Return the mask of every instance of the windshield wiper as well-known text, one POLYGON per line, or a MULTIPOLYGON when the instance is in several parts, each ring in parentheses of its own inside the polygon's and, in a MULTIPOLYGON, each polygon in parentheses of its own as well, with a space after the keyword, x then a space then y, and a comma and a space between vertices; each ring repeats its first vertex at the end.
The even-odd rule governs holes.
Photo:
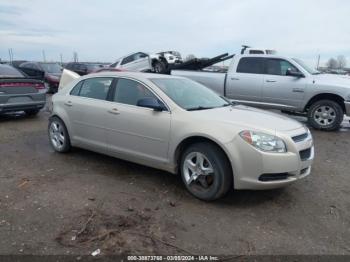
POLYGON ((203 110, 210 109, 215 108, 213 107, 206 107, 202 106, 198 106, 196 107, 188 108, 187 111, 203 110))

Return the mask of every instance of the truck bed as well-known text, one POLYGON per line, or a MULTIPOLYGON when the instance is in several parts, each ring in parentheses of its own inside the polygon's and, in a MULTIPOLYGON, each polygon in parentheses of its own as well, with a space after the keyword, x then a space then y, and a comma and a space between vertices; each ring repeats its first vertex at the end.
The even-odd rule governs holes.
POLYGON ((225 95, 225 85, 227 73, 213 72, 204 71, 198 70, 200 71, 186 70, 172 70, 170 75, 178 76, 182 76, 191 79, 204 85, 210 88, 214 91, 220 95, 225 95))

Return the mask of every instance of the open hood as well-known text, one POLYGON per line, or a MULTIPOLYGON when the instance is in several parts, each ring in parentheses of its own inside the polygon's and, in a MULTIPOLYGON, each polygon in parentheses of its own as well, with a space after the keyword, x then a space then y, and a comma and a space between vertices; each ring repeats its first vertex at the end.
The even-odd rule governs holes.
POLYGON ((72 71, 65 69, 64 69, 61 76, 58 89, 59 90, 61 89, 74 80, 79 78, 82 77, 78 74, 72 71))

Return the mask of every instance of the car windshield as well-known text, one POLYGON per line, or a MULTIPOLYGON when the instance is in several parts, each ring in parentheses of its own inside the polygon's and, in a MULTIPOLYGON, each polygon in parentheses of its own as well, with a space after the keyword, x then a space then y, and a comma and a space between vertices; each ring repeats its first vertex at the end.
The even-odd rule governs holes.
POLYGON ((61 66, 59 64, 55 63, 41 63, 41 65, 45 72, 52 73, 61 73, 61 66))
POLYGON ((0 78, 21 78, 25 77, 20 71, 10 66, 6 65, 0 65, 0 78))
POLYGON ((190 111, 195 110, 201 110, 227 106, 231 104, 228 101, 221 97, 211 90, 204 86, 198 83, 188 79, 172 78, 154 78, 156 79, 149 79, 154 83, 168 96, 178 105, 183 108, 190 111))
POLYGON ((298 64, 305 70, 309 73, 314 75, 316 74, 320 74, 320 72, 316 70, 311 68, 305 64, 306 63, 301 60, 296 58, 293 58, 294 61, 298 64))

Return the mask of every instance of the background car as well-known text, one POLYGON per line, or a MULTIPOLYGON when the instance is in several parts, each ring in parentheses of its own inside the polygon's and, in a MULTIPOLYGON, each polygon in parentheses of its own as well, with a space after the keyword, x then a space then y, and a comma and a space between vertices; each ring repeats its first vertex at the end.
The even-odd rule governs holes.
POLYGON ((161 73, 165 73, 167 70, 167 66, 168 64, 166 59, 163 55, 159 54, 149 54, 145 52, 136 52, 120 58, 114 63, 108 67, 123 69, 127 69, 129 71, 150 72, 161 73))
POLYGON ((46 100, 46 90, 44 82, 36 79, 32 79, 27 76, 22 72, 12 66, 8 65, 0 64, 0 113, 19 111, 23 111, 29 115, 34 115, 38 113, 40 109, 44 107, 46 100))
POLYGON ((162 56, 166 59, 168 64, 173 64, 182 63, 183 61, 183 60, 180 53, 177 51, 164 51, 162 52, 156 53, 162 56))
POLYGON ((104 65, 99 63, 92 63, 74 62, 69 62, 71 63, 66 64, 65 68, 69 70, 73 71, 79 74, 80 75, 85 75, 96 71, 100 69, 104 68, 104 65))
POLYGON ((45 73, 44 78, 45 81, 48 85, 48 92, 51 93, 55 93, 57 92, 60 79, 62 72, 62 68, 58 63, 52 62, 27 62, 20 64, 18 68, 28 75, 31 76, 35 76, 36 71, 39 70, 44 72, 45 73))

